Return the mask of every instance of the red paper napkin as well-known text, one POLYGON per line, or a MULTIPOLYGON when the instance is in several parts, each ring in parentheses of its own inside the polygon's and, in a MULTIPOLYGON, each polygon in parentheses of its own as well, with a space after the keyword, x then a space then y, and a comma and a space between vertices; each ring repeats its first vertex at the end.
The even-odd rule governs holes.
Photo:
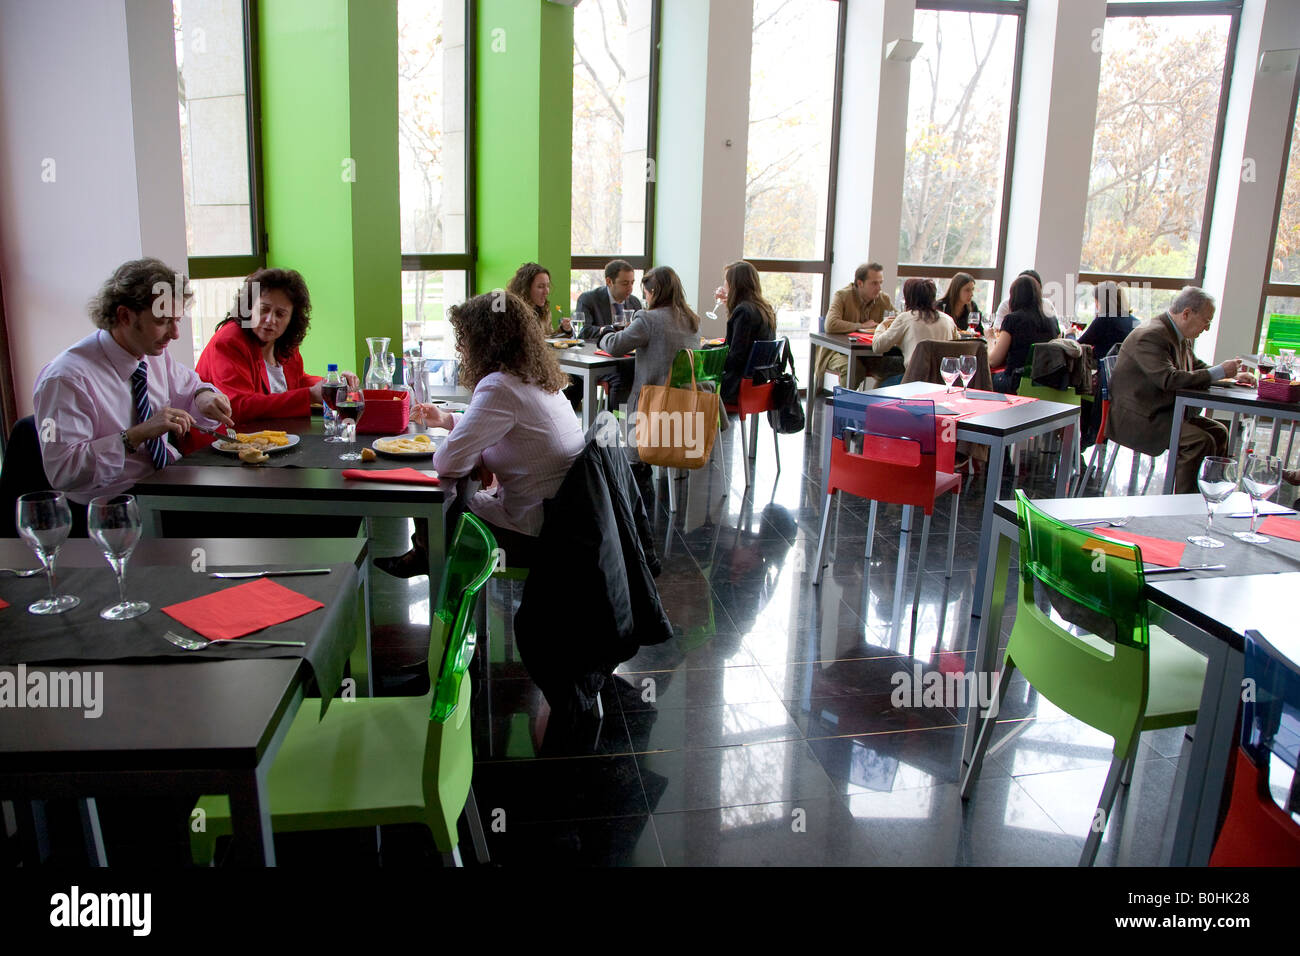
POLYGON ((393 469, 362 470, 358 469, 345 469, 342 473, 343 477, 349 479, 431 485, 436 485, 440 483, 439 478, 425 474, 409 467, 393 469))
POLYGON ((1143 562, 1164 567, 1177 567, 1181 566, 1187 545, 1183 542, 1178 542, 1131 533, 1121 529, 1105 527, 1092 530, 1097 534, 1139 546, 1143 562))
POLYGON ((10 606, 8 602, 0 598, 0 609, 6 608, 10 606))
POLYGON ((848 334, 848 337, 864 344, 870 345, 873 344, 874 337, 874 333, 867 333, 856 332, 848 334))
POLYGON ((1300 520, 1281 516, 1271 516, 1261 521, 1258 527, 1258 532, 1265 535, 1293 541, 1300 541, 1300 520))
POLYGON ((635 355, 635 349, 626 356, 615 356, 605 350, 597 349, 594 354, 606 357, 629 357, 635 355))
POLYGON ((322 603, 291 590, 269 579, 262 578, 214 593, 162 608, 163 612, 210 640, 231 640, 288 621, 324 607, 322 603))

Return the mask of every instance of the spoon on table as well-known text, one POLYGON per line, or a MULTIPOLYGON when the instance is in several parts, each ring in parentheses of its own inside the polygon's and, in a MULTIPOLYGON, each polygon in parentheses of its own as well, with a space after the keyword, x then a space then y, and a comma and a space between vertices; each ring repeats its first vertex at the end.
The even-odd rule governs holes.
POLYGON ((1118 528, 1123 527, 1132 521, 1135 516, 1129 515, 1114 519, 1097 519, 1079 522, 1071 522, 1072 526, 1079 528, 1102 525, 1118 528))
POLYGON ((248 644, 304 647, 306 642, 298 641, 275 641, 240 638, 233 641, 216 641, 179 635, 173 632, 169 631, 164 634, 164 639, 185 650, 200 650, 215 644, 241 643, 248 644))

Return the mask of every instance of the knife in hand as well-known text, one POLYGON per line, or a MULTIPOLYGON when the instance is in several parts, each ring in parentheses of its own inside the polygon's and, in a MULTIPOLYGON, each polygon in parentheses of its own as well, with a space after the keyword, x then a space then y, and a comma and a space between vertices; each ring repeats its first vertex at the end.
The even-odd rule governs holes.
POLYGON ((230 579, 246 579, 279 576, 316 575, 331 573, 329 568, 312 568, 310 569, 276 570, 271 570, 240 572, 212 572, 208 575, 213 578, 230 579))
POLYGON ((194 428, 215 438, 227 441, 233 444, 239 444, 237 432, 232 428, 227 427, 221 428, 211 429, 195 423, 194 428))

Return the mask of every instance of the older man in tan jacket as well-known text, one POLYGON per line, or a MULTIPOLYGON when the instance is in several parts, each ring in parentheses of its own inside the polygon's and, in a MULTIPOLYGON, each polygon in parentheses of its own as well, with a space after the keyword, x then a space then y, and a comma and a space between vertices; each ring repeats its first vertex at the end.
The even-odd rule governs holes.
MULTIPOLYGON (((1211 368, 1194 356, 1193 341, 1209 328, 1215 313, 1215 300, 1200 288, 1185 287, 1175 298, 1168 312, 1145 321, 1123 341, 1109 386, 1110 404, 1107 437, 1130 449, 1155 456, 1166 450, 1172 427, 1176 393, 1179 389, 1204 388, 1222 378, 1234 378, 1254 382, 1249 373, 1240 373, 1240 362, 1233 358, 1211 368)), ((1175 493, 1197 493, 1197 472, 1204 457, 1226 455, 1229 435, 1224 425, 1199 414, 1189 414, 1182 424, 1177 459, 1165 466, 1175 470, 1175 493)))
MULTIPOLYGON (((829 334, 844 334, 856 331, 873 331, 883 320, 886 312, 895 311, 889 296, 883 293, 883 265, 871 262, 859 266, 855 272, 854 282, 835 293, 826 317, 825 332, 829 334)), ((843 385, 847 385, 847 356, 824 348, 819 348, 814 372, 815 382, 821 382, 827 372, 836 374, 843 385)), ((872 359, 858 360, 867 366, 866 373, 879 378, 888 377, 876 373, 887 370, 884 365, 891 359, 872 359)), ((902 367, 888 374, 902 373, 902 367)))

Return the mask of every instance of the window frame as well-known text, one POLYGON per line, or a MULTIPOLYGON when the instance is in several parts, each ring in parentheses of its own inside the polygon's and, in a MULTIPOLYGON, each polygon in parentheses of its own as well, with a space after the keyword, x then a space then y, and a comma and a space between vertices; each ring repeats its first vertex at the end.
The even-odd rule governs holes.
POLYGON ((465 8, 465 54, 464 97, 465 109, 464 126, 466 139, 464 153, 465 212, 465 251, 460 253, 423 253, 401 254, 400 272, 458 271, 466 273, 466 288, 469 295, 477 294, 477 206, 476 202, 477 118, 477 102, 475 82, 478 53, 477 49, 478 29, 477 3, 472 0, 463 0, 465 8))
POLYGON ((926 265, 900 262, 897 266, 897 276, 910 278, 951 279, 957 271, 966 272, 977 281, 993 281, 993 303, 989 306, 992 312, 1002 300, 1002 290, 1009 226, 1015 151, 1016 147, 1028 2, 1024 0, 917 0, 915 10, 963 13, 990 13, 1016 16, 1017 22, 1005 160, 999 222, 999 232, 994 265, 981 267, 958 264, 926 265))
POLYGON ((1273 281, 1272 277, 1277 235, 1280 224, 1280 216, 1287 185, 1287 175, 1296 128, 1296 115, 1300 105, 1300 72, 1298 70, 1291 97, 1290 114, 1284 140, 1289 145, 1281 160, 1275 204, 1268 248, 1269 254, 1265 266, 1265 280, 1262 287, 1253 340, 1258 342, 1262 333, 1264 317, 1267 313, 1267 301, 1270 297, 1291 298, 1300 298, 1300 282, 1288 283, 1273 281))
POLYGON ((242 0, 242 12, 244 19, 244 64, 250 203, 250 226, 253 252, 245 255, 211 256, 187 256, 187 267, 190 279, 240 278, 266 266, 268 239, 265 229, 265 213, 262 167, 260 73, 259 65, 258 0, 242 0))
POLYGON ((841 130, 841 120, 848 6, 847 0, 827 0, 838 4, 837 29, 833 86, 832 114, 827 197, 827 213, 824 246, 821 259, 771 259, 747 258, 758 272, 818 274, 822 276, 820 314, 824 316, 828 310, 832 292, 830 279, 833 255, 841 130))
POLYGON ((1188 285, 1200 286, 1204 284, 1212 216, 1221 166, 1227 111, 1237 47, 1243 0, 1183 0, 1179 2, 1136 2, 1122 0, 1107 4, 1106 19, 1126 17, 1230 16, 1229 31, 1208 175, 1195 271, 1192 276, 1180 277, 1095 272, 1079 270, 1078 282, 1095 284, 1106 281, 1142 286, 1155 290, 1179 290, 1188 285))
MULTIPOLYGON (((605 254, 570 255, 570 267, 572 271, 603 270, 612 259, 622 259, 643 273, 651 270, 654 246, 654 222, 656 203, 657 175, 647 181, 645 199, 645 221, 643 243, 644 252, 640 255, 629 255, 616 251, 605 254)), ((660 58, 662 19, 662 0, 654 0, 651 7, 650 61, 646 153, 648 162, 654 163, 657 171, 660 58)))

